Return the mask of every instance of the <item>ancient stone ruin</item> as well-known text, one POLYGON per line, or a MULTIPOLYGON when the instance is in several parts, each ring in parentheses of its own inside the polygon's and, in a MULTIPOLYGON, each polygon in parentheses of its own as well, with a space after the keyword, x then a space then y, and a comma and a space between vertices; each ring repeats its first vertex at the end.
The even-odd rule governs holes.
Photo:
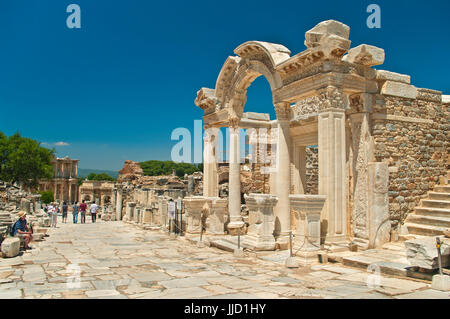
POLYGON ((320 23, 305 33, 305 51, 292 55, 289 49, 279 44, 256 41, 243 43, 234 50, 236 55, 227 58, 218 76, 215 89, 203 88, 198 91, 195 104, 204 110, 203 120, 205 127, 203 173, 181 179, 175 176, 159 177, 146 177, 137 163, 126 161, 116 186, 114 198, 116 219, 136 223, 145 227, 168 226, 168 199, 181 200, 182 223, 177 226, 188 234, 197 235, 204 230, 206 236, 219 236, 221 242, 236 243, 236 234, 242 235, 242 246, 256 250, 288 249, 292 232, 295 247, 303 248, 305 256, 315 256, 324 247, 329 250, 356 247, 361 250, 379 247, 390 241, 414 239, 422 235, 443 235, 449 225, 450 207, 448 177, 450 158, 448 153, 449 143, 450 97, 434 90, 414 87, 409 76, 375 68, 385 62, 384 49, 365 44, 351 48, 349 26, 330 19, 320 23), (277 119, 270 119, 270 115, 244 111, 247 89, 258 76, 264 76, 270 84, 277 119), (221 162, 219 152, 220 130, 223 126, 229 129, 228 162, 221 162), (247 133, 246 143, 253 149, 248 156, 240 153, 240 134, 247 133))

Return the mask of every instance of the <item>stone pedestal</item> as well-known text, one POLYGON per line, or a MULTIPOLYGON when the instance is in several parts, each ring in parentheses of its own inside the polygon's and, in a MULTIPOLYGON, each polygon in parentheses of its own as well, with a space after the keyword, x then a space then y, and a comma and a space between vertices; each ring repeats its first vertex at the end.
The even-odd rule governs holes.
POLYGON ((187 226, 186 232, 192 234, 199 234, 201 231, 202 210, 205 204, 211 202, 207 198, 198 196, 199 197, 186 197, 183 199, 183 203, 186 212, 187 226))
POLYGON ((225 234, 225 224, 228 219, 226 208, 227 210, 227 203, 228 205, 227 199, 215 197, 211 197, 207 199, 210 201, 210 211, 209 215, 207 219, 207 232, 211 234, 220 235, 225 234))
POLYGON ((316 251, 320 249, 321 240, 320 235, 321 226, 320 221, 322 211, 326 201, 326 196, 322 195, 307 195, 299 194, 289 196, 292 208, 300 213, 300 218, 297 227, 297 233, 295 239, 294 246, 298 246, 303 251, 316 251))
POLYGON ((278 200, 276 196, 268 194, 256 194, 252 193, 248 195, 245 195, 245 199, 249 212, 249 226, 247 234, 245 237, 245 244, 251 247, 255 250, 274 250, 276 245, 274 235, 273 235, 275 227, 275 219, 273 211, 274 206, 276 205, 278 200))

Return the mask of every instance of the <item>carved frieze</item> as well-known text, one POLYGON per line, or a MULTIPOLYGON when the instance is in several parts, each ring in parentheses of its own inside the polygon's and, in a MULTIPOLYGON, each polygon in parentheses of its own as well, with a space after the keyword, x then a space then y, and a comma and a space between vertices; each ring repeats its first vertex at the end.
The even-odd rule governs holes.
POLYGON ((317 116, 318 114, 320 100, 319 96, 311 96, 313 97, 308 97, 297 102, 293 108, 292 107, 293 115, 293 120, 299 120, 306 119, 310 117, 317 116))
POLYGON ((337 109, 348 109, 348 100, 347 98, 341 89, 334 86, 326 86, 328 87, 317 90, 319 95, 319 106, 318 110, 320 111, 332 108, 337 109))

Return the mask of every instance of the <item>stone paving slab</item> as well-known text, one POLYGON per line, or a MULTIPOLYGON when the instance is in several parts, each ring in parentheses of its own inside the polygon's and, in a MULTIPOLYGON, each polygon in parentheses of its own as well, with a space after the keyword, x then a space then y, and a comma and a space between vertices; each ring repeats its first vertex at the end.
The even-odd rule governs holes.
MULTIPOLYGON (((450 298, 447 294, 430 289, 430 285, 424 282, 382 275, 380 286, 373 289, 367 285, 369 272, 339 264, 321 264, 295 269, 285 269, 284 262, 288 255, 287 251, 260 253, 246 252, 245 258, 235 258, 232 254, 213 247, 198 248, 194 244, 183 238, 169 239, 168 234, 155 230, 144 230, 133 225, 120 222, 99 222, 94 224, 58 224, 58 228, 49 230, 49 236, 44 241, 33 243, 35 249, 24 252, 22 256, 9 259, 0 259, 0 298, 98 298, 102 299, 119 298, 143 299, 204 298, 222 299, 307 298, 416 298, 450 298), (68 283, 73 281, 74 276, 79 276, 79 286, 68 288, 68 283)), ((384 259, 386 254, 373 251, 368 258, 378 257, 378 263, 383 262, 393 269, 402 267, 384 259)))

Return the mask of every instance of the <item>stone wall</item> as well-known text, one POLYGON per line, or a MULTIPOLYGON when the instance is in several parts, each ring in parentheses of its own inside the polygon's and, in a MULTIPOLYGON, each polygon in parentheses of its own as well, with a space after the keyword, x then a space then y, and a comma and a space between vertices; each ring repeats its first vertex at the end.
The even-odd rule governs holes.
POLYGON ((374 113, 382 113, 381 117, 375 114, 372 122, 376 161, 383 161, 389 164, 389 210, 394 227, 398 222, 403 223, 408 214, 412 212, 422 198, 438 183, 439 177, 446 174, 446 168, 450 137, 450 112, 448 104, 443 104, 439 101, 440 95, 428 90, 421 91, 429 94, 420 94, 420 89, 418 99, 411 99, 389 96, 378 96, 376 105, 374 109, 374 113), (394 120, 392 116, 407 117, 410 119, 394 120))

